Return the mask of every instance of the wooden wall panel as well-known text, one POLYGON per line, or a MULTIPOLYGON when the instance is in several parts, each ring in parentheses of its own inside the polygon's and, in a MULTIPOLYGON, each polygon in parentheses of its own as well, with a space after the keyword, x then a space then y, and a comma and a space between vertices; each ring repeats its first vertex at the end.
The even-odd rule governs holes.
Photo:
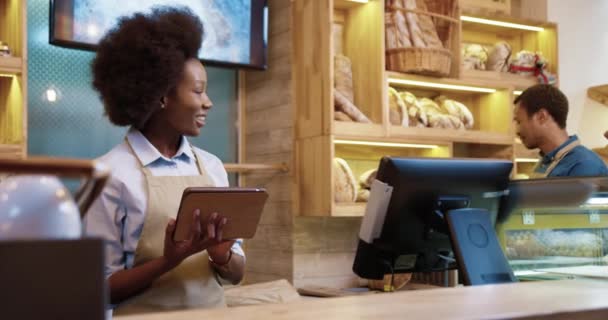
MULTIPOLYGON (((269 0, 269 11, 268 69, 264 71, 244 71, 245 90, 243 94, 245 102, 241 109, 243 113, 241 139, 243 144, 241 160, 250 163, 285 163, 293 170, 293 118, 291 68, 291 1, 269 0)), ((247 257, 245 283, 254 283, 282 279, 292 281, 293 267, 293 245, 292 236, 293 216, 291 200, 292 184, 291 173, 259 172, 241 177, 242 186, 253 186, 266 188, 270 196, 263 213, 261 222, 254 238, 245 241, 244 247, 247 257)))

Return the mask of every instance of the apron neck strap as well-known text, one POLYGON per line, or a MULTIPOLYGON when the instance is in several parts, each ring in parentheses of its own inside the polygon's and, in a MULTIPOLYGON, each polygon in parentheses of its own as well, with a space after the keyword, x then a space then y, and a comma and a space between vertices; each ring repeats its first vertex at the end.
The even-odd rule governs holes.
MULTIPOLYGON (((127 146, 131 152, 135 157, 143 172, 145 176, 152 176, 151 172, 149 168, 143 165, 143 163, 133 148, 126 136, 124 139, 127 145, 127 146)), ((193 146, 189 142, 189 145, 194 156, 195 161, 200 175, 203 175, 205 171, 203 167, 203 165, 198 156, 193 146)))

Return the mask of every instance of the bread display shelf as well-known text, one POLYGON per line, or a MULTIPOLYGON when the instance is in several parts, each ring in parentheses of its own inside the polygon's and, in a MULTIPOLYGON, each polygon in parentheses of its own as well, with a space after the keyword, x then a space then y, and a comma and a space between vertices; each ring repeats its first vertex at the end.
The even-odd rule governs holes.
POLYGON ((390 126, 389 136, 397 138, 404 139, 433 140, 438 141, 468 143, 507 145, 511 145, 513 140, 513 135, 509 134, 485 131, 469 130, 446 129, 434 128, 408 128, 396 126, 390 126))
POLYGON ((11 75, 16 74, 20 74, 22 69, 22 59, 17 57, 0 57, 0 76, 4 74, 8 74, 11 75))
MULTIPOLYGON (((465 71, 442 78, 387 71, 386 61, 385 12, 386 0, 359 2, 340 0, 299 1, 294 12, 293 49, 296 53, 292 69, 296 85, 294 94, 296 131, 295 146, 296 206, 299 213, 306 216, 361 216, 365 209, 365 203, 350 201, 350 197, 335 199, 335 189, 343 185, 334 183, 333 163, 335 158, 341 158, 349 165, 355 178, 371 168, 377 168, 381 156, 410 157, 440 157, 516 159, 513 114, 514 91, 523 90, 537 82, 536 77, 489 71, 465 71), (428 99, 439 104, 442 111, 447 111, 449 116, 456 117, 443 103, 449 99, 467 107, 473 120, 460 116, 466 130, 426 121, 420 116, 411 114, 412 103, 395 104, 394 91, 407 97, 408 92, 429 105, 428 99), (335 92, 353 87, 345 92, 353 97, 352 102, 372 123, 338 121, 335 112, 335 92), (350 60, 350 70, 344 70, 343 56, 350 60), (340 140, 362 142, 358 145, 335 143, 340 140), (410 117, 408 122, 403 116, 405 107, 410 117), (401 127, 395 114, 403 119, 401 127), (336 76, 346 75, 347 82, 336 76)), ((502 21, 544 27, 541 32, 490 26, 477 23, 463 22, 455 37, 461 44, 469 42, 493 45, 499 41, 507 41, 515 53, 520 50, 541 51, 549 62, 549 72, 557 73, 557 28, 556 24, 506 18, 502 21)), ((471 16, 498 19, 502 17, 476 14, 471 16)), ((515 172, 521 168, 529 169, 527 162, 515 167, 515 172)))
POLYGON ((351 217, 364 216, 365 210, 367 203, 363 202, 354 202, 352 203, 335 203, 333 211, 331 216, 338 217, 351 217))
POLYGON ((334 121, 333 124, 333 131, 334 135, 345 137, 353 136, 357 136, 374 137, 374 138, 386 136, 386 131, 385 127, 381 124, 358 123, 356 122, 334 121))
POLYGON ((461 80, 466 83, 477 83, 494 84, 495 87, 512 87, 517 90, 523 90, 538 83, 538 80, 534 77, 523 76, 507 72, 503 72, 480 70, 462 70, 462 75, 461 80))

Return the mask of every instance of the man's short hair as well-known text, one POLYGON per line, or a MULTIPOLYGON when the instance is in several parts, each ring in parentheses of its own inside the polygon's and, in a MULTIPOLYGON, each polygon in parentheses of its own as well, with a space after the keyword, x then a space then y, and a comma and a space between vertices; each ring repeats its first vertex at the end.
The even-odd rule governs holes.
POLYGON ((514 100, 514 104, 519 105, 526 110, 528 116, 531 116, 542 109, 546 109, 547 111, 553 118, 560 128, 564 129, 566 127, 566 123, 568 112, 568 101, 565 95, 557 88, 551 85, 545 84, 538 84, 528 88, 519 96, 514 100))

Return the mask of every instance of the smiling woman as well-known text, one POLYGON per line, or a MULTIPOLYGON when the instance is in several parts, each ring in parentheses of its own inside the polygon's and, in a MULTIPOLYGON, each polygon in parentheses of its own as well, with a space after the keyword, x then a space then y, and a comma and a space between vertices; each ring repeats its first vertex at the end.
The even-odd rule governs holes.
POLYGON ((185 136, 198 136, 213 105, 207 94, 207 72, 197 57, 203 35, 203 29, 200 19, 186 8, 157 7, 148 14, 137 13, 120 19, 118 24, 103 37, 92 65, 94 87, 99 93, 109 120, 117 126, 131 126, 125 140, 100 159, 113 168, 112 177, 102 194, 90 209, 85 221, 85 230, 88 234, 104 238, 107 245, 106 270, 112 303, 119 304, 116 312, 131 313, 194 307, 215 307, 225 305, 223 290, 218 277, 237 284, 242 278, 244 270, 244 254, 239 241, 225 241, 221 238, 227 219, 216 213, 202 220, 197 209, 192 213, 194 221, 189 240, 174 241, 175 218, 183 189, 190 187, 224 187, 228 185, 227 174, 221 162, 217 157, 190 144, 185 136))

